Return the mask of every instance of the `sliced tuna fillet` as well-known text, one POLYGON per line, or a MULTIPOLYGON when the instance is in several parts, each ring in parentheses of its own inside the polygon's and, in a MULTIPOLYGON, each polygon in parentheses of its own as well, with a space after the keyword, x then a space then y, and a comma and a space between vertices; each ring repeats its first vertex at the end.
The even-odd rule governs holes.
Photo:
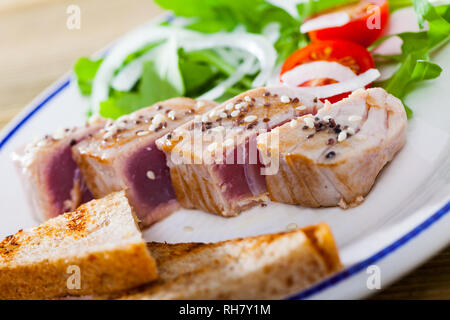
POLYGON ((62 130, 52 135, 48 135, 26 146, 22 152, 17 152, 13 156, 21 172, 23 184, 29 197, 34 214, 38 220, 43 221, 63 213, 75 210, 79 205, 92 199, 92 195, 86 186, 82 175, 78 167, 73 158, 72 151, 72 147, 78 143, 101 129, 105 123, 103 120, 97 120, 82 127, 62 130))
POLYGON ((86 179, 86 182, 94 197, 99 198, 112 192, 125 189, 128 198, 143 226, 147 226, 161 219, 179 208, 172 185, 164 153, 156 148, 155 141, 180 125, 192 119, 195 115, 210 110, 216 103, 204 101, 197 101, 186 98, 175 98, 157 104, 120 118, 92 136, 74 147, 74 157, 86 179))
POLYGON ((265 176, 271 200, 275 201, 312 207, 338 206, 345 208, 361 203, 372 187, 377 176, 381 170, 405 144, 407 120, 403 105, 399 100, 380 88, 357 90, 346 99, 332 105, 328 103, 313 117, 306 116, 300 117, 268 133, 258 137, 258 146, 266 163, 277 161, 280 169, 275 174, 265 176), (278 135, 279 144, 271 144, 266 141, 276 141, 278 135))
POLYGON ((166 152, 173 185, 178 199, 181 205, 186 208, 195 208, 225 216, 235 216, 240 212, 268 200, 265 178, 261 174, 262 165, 256 147, 256 137, 261 131, 265 132, 294 118, 309 113, 315 114, 322 103, 312 97, 297 98, 293 95, 294 91, 285 87, 277 87, 272 89, 259 88, 244 93, 224 103, 207 113, 180 127, 169 135, 157 140, 157 147, 166 152))

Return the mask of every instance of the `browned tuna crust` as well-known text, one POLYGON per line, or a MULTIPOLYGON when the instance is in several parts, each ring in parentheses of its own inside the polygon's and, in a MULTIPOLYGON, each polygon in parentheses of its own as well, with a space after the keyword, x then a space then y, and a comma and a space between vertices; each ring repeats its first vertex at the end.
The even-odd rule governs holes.
POLYGON ((239 95, 198 118, 178 128, 170 136, 170 140, 165 137, 157 140, 157 146, 166 153, 173 185, 179 202, 184 208, 195 208, 224 216, 233 216, 262 202, 268 201, 266 184, 261 171, 263 166, 260 160, 256 146, 256 136, 286 122, 295 117, 310 113, 315 114, 321 106, 321 102, 309 96, 297 97, 293 94, 293 90, 283 87, 253 89, 239 95), (179 154, 183 155, 177 158, 179 154))
POLYGON ((407 120, 403 105, 399 100, 380 88, 356 91, 347 98, 333 105, 327 104, 313 117, 304 116, 284 125, 265 135, 259 136, 258 147, 268 161, 279 161, 279 171, 275 174, 265 176, 271 200, 275 201, 312 207, 331 206, 338 206, 345 208, 360 204, 371 189, 379 172, 405 144, 407 120), (265 143, 265 139, 274 134, 279 136, 280 144, 271 146, 265 143))
POLYGON ((35 217, 39 220, 43 221, 69 211, 75 210, 79 205, 92 199, 92 195, 86 186, 85 181, 77 165, 73 159, 71 148, 78 143, 101 129, 105 123, 101 118, 83 126, 62 130, 51 135, 47 135, 41 139, 27 145, 23 151, 14 154, 15 161, 19 170, 25 190, 35 217))
POLYGON ((73 148, 75 159, 84 175, 88 186, 96 199, 115 191, 125 190, 128 198, 143 226, 147 226, 163 218, 179 208, 171 182, 169 170, 164 153, 157 149, 155 145, 155 140, 164 136, 177 127, 190 120, 196 115, 209 110, 217 104, 206 101, 197 101, 187 98, 174 98, 140 110, 109 123, 100 131, 73 148))

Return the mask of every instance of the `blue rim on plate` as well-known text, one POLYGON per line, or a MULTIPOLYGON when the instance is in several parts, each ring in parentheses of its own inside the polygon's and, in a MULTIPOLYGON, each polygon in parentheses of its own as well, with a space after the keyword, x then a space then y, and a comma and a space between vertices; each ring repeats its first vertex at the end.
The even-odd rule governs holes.
MULTIPOLYGON (((326 279, 311 287, 296 294, 290 296, 286 299, 292 300, 303 299, 309 298, 357 274, 368 266, 381 260, 406 244, 438 221, 450 211, 450 200, 435 213, 426 219, 407 233, 389 245, 367 258, 326 279)), ((39 102, 27 113, 10 129, 6 133, 0 141, 0 150, 27 121, 50 101, 71 84, 71 76, 63 80, 61 84, 54 89, 39 102)))

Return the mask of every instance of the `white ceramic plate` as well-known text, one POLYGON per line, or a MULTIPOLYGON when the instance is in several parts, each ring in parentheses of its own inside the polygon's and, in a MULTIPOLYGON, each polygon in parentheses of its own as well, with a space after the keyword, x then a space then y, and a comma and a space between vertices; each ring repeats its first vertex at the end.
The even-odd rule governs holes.
MULTIPOLYGON (((300 227, 324 221, 330 225, 338 245, 345 270, 334 276, 290 298, 361 298, 376 292, 371 283, 371 276, 379 274, 382 289, 430 257, 450 242, 450 135, 450 60, 450 45, 433 55, 434 60, 442 66, 444 70, 439 78, 421 85, 413 90, 405 102, 416 112, 409 122, 407 144, 391 163, 382 171, 373 189, 361 206, 344 211, 338 208, 314 209, 278 204, 271 204, 264 208, 258 207, 248 211, 235 218, 224 218, 194 210, 181 210, 145 231, 145 238, 150 241, 184 242, 189 241, 211 242, 245 236, 286 230, 287 226, 293 223, 300 227)), ((61 127, 67 127, 84 123, 88 101, 80 95, 72 74, 68 74, 48 89, 31 103, 1 132, 0 139, 0 212, 2 216, 0 224, 0 238, 36 224, 32 215, 11 160, 11 153, 35 137, 50 133, 61 127)))

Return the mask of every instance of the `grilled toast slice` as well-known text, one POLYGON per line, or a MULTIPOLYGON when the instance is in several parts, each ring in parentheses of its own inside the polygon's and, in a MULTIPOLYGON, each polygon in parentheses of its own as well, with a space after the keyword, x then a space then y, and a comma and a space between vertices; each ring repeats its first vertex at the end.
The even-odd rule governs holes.
POLYGON ((159 276, 158 281, 138 288, 120 297, 120 299, 274 299, 283 298, 307 287, 341 269, 341 265, 336 246, 329 228, 323 223, 318 225, 283 233, 271 234, 232 240, 212 244, 196 243, 182 243, 178 244, 150 243, 148 245, 150 251, 157 261, 159 276))
POLYGON ((0 241, 0 299, 50 299, 69 295, 78 296, 97 294, 105 294, 120 290, 125 290, 154 280, 157 276, 155 260, 151 256, 136 224, 133 213, 123 192, 118 192, 98 200, 94 200, 83 205, 75 211, 54 218, 36 227, 27 230, 23 230, 0 241))

